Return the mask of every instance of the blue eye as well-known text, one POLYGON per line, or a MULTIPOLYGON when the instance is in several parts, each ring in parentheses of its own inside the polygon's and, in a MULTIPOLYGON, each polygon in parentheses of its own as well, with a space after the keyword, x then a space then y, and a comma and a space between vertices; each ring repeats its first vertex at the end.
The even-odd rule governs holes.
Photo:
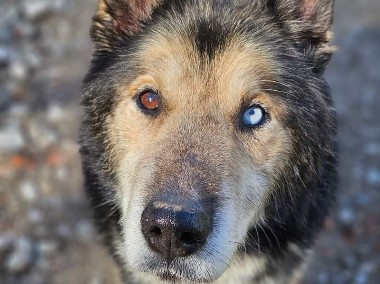
POLYGON ((261 106, 257 105, 254 105, 247 108, 242 117, 242 121, 244 125, 245 126, 251 128, 257 127, 263 124, 265 120, 265 111, 261 106))

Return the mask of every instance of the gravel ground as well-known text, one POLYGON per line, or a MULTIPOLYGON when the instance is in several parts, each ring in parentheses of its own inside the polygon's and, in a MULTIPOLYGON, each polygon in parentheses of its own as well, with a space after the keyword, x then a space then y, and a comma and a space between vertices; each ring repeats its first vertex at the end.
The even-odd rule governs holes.
MULTIPOLYGON (((87 69, 92 49, 88 35, 89 24, 96 5, 96 0, 0 0, 0 284, 76 283, 97 284, 117 283, 117 271, 97 237, 91 221, 87 202, 83 193, 77 142, 78 124, 80 117, 79 102, 81 81, 87 69)), ((338 283, 380 284, 380 114, 380 2, 376 0, 337 0, 336 11, 336 44, 339 48, 326 75, 331 85, 339 117, 340 165, 341 182, 339 196, 333 211, 317 241, 316 248, 311 258, 303 283, 338 283)))

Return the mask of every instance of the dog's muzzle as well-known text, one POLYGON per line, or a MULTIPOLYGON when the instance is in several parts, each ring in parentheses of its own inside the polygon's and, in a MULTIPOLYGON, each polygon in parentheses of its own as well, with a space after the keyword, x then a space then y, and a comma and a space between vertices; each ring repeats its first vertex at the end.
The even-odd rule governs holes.
POLYGON ((174 201, 172 195, 170 198, 166 197, 156 198, 146 206, 142 214, 141 221, 142 231, 145 239, 151 249, 159 254, 169 262, 178 257, 186 257, 196 252, 202 248, 206 242, 211 230, 211 220, 210 215, 205 212, 198 202, 188 201, 184 197, 178 198, 174 201))

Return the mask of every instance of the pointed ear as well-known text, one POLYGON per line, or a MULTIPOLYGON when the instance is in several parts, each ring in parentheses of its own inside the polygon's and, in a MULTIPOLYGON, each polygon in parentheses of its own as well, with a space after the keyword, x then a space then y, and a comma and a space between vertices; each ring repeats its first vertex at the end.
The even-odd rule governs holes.
POLYGON ((322 34, 328 32, 331 28, 333 20, 334 0, 300 0, 300 8, 299 14, 300 12, 300 18, 304 21, 310 24, 315 31, 322 34))
POLYGON ((277 3, 277 12, 280 19, 289 29, 296 42, 296 46, 300 48, 303 53, 310 57, 314 64, 314 72, 323 72, 335 49, 331 44, 333 36, 332 29, 334 6, 334 0, 268 0, 272 2, 271 6, 273 7, 273 2, 277 3))
POLYGON ((154 9, 160 4, 161 0, 99 0, 96 14, 93 18, 93 21, 91 29, 91 37, 96 46, 97 50, 109 50, 121 40, 127 38, 140 30, 144 22, 150 19, 154 9))

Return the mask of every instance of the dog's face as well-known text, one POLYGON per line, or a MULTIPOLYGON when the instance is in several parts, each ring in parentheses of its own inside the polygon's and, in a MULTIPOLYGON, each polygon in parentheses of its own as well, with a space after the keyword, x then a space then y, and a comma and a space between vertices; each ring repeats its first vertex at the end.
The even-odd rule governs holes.
POLYGON ((289 240, 275 234, 273 221, 288 222, 292 211, 301 210, 308 204, 318 199, 324 185, 321 181, 333 148, 334 120, 322 74, 331 52, 328 42, 329 25, 326 21, 331 14, 331 1, 303 0, 300 5, 289 1, 249 1, 248 7, 242 0, 230 5, 221 1, 136 1, 100 1, 98 14, 94 19, 93 36, 97 46, 92 69, 87 77, 83 102, 86 115, 82 130, 82 151, 87 178, 103 201, 111 203, 109 215, 117 216, 117 228, 109 228, 112 232, 111 241, 129 270, 142 272, 170 280, 212 281, 220 277, 241 254, 239 249, 245 246, 256 247, 261 254, 258 228, 281 249, 285 249, 289 240), (251 230, 256 230, 256 236, 252 236, 251 230), (269 238, 266 232, 272 232, 269 238))

